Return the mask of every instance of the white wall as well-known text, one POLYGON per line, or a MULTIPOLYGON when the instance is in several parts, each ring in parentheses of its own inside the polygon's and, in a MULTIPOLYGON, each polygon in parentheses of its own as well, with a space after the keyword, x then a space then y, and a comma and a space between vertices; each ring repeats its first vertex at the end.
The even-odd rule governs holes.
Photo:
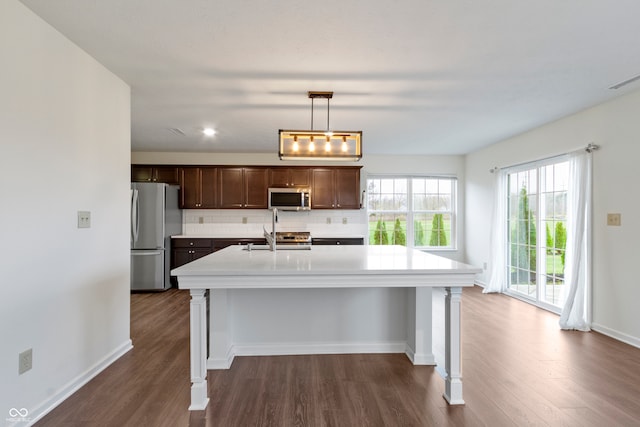
POLYGON ((640 156, 640 122, 637 117, 640 110, 640 91, 628 95, 595 107, 468 155, 466 159, 466 259, 476 266, 488 261, 490 224, 493 201, 493 175, 487 171, 494 166, 502 167, 543 158, 584 147, 591 142, 600 145, 601 149, 594 153, 593 204, 593 321, 595 329, 640 347, 640 316, 637 309, 640 298, 640 282, 634 268, 637 258, 640 229, 638 222, 640 170, 638 163, 640 156), (622 213, 622 227, 606 227, 606 216, 608 212, 622 213))
MULTIPOLYGON (((287 354, 296 353, 292 350, 309 346, 319 351, 326 352, 328 348, 339 348, 345 352, 364 351, 363 348, 375 349, 380 352, 406 341, 406 325, 405 318, 406 304, 405 289, 270 289, 266 290, 233 290, 229 292, 231 335, 236 346, 251 348, 278 347, 287 354)), ((404 352, 404 344, 399 351, 404 352)))
POLYGON ((32 422, 107 363, 130 348, 129 329, 129 252, 128 239, 130 140, 130 92, 128 86, 17 1, 3 0, 0 4, 0 51, 2 55, 0 70, 0 221, 2 225, 0 323, 0 420, 5 420, 11 408, 26 408, 32 422), (33 369, 18 376, 18 353, 33 348, 33 369), (91 211, 92 228, 76 229, 78 209, 91 211))

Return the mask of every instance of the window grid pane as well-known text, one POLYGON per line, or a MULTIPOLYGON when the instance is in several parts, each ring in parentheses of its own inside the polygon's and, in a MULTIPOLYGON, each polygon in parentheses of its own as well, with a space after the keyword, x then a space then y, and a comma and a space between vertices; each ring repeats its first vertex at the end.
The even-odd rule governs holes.
POLYGON ((544 166, 543 182, 544 194, 542 198, 544 205, 541 209, 544 214, 542 221, 545 226, 545 234, 541 253, 545 253, 544 264, 544 279, 545 287, 541 299, 553 305, 559 306, 563 303, 562 298, 562 291, 564 283, 564 255, 566 244, 566 209, 568 178, 568 162, 544 166))
POLYGON ((369 213, 368 231, 370 244, 399 244, 422 248, 455 248, 454 222, 455 178, 416 177, 390 178, 372 177, 367 180, 367 205, 369 213))

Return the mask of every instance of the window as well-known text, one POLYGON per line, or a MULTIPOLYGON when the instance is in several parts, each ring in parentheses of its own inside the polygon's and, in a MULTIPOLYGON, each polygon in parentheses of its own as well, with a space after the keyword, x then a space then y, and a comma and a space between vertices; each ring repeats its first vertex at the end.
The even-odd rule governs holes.
POLYGON ((507 198, 508 279, 509 291, 538 303, 545 303, 558 308, 564 304, 564 271, 566 238, 568 171, 569 166, 567 161, 556 162, 527 167, 507 174, 508 193, 507 198))
POLYGON ((374 177, 367 179, 367 203, 369 219, 369 245, 400 245, 424 249, 456 249, 455 220, 455 194, 457 179, 445 177, 374 177))

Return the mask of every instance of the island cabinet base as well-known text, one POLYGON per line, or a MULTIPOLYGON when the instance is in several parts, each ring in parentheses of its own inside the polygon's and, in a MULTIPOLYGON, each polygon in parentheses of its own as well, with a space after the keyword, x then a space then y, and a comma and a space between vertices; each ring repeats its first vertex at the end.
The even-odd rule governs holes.
POLYGON ((444 398, 450 405, 464 404, 462 393, 460 315, 462 287, 473 285, 478 268, 402 246, 315 246, 310 250, 249 251, 239 247, 229 247, 173 270, 181 289, 189 289, 191 294, 190 320, 192 400, 190 410, 203 410, 207 405, 207 368, 229 368, 236 354, 298 354, 332 352, 405 352, 414 364, 434 364, 432 327, 433 323, 432 288, 444 288, 445 384, 444 398))
MULTIPOLYGON (((414 365, 436 365, 432 349, 433 343, 433 300, 431 287, 411 288, 387 289, 385 307, 400 307, 405 316, 401 323, 388 318, 379 317, 379 324, 404 324, 405 341, 363 343, 362 340, 349 343, 341 342, 295 342, 259 344, 234 344, 232 323, 235 319, 245 318, 264 327, 266 317, 264 312, 245 311, 239 310, 239 306, 250 309, 242 299, 254 298, 263 308, 268 301, 260 294, 263 290, 191 289, 190 327, 191 339, 191 404, 188 410, 205 410, 209 400, 207 393, 207 369, 229 369, 235 356, 310 354, 381 353, 405 353, 414 365), (404 295, 404 304, 399 304, 398 295, 404 295)), ((464 404, 462 393, 460 320, 462 287, 446 287, 445 292, 445 392, 443 396, 450 405, 464 404)), ((343 292, 333 296, 343 300, 345 295, 359 297, 351 292, 360 292, 358 303, 370 303, 372 298, 379 301, 383 289, 323 289, 323 293, 343 292)), ((286 305, 289 301, 283 300, 283 292, 290 298, 298 297, 313 290, 271 289, 269 293, 286 305)), ((319 318, 309 318, 307 324, 302 325, 298 322, 287 322, 295 328, 279 332, 287 334, 312 325, 325 325, 326 315, 319 318)), ((288 318, 282 307, 271 307, 273 316, 288 318)), ((379 309, 368 311, 381 316, 379 309)), ((317 305, 318 299, 310 299, 313 305, 317 305)), ((369 318, 364 323, 371 323, 369 318)), ((301 307, 306 311, 309 307, 301 307)))
POLYGON ((322 354, 373 353, 404 353, 415 365, 436 365, 432 349, 432 288, 362 288, 356 289, 340 288, 336 289, 247 289, 239 290, 213 289, 209 291, 209 331, 207 369, 229 369, 235 356, 256 356, 322 354))

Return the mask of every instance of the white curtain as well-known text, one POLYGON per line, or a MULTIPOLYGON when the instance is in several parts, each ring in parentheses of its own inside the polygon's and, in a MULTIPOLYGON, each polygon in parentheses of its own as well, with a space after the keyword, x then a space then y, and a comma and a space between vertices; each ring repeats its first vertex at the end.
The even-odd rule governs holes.
POLYGON ((591 181, 592 157, 591 152, 581 151, 570 154, 569 163, 569 180, 567 214, 567 237, 565 259, 565 282, 566 298, 559 322, 561 328, 585 331, 590 331, 589 307, 591 286, 590 281, 590 253, 591 191, 591 181))
POLYGON ((494 202, 491 227, 490 232, 490 266, 488 283, 482 293, 501 293, 506 291, 507 285, 506 269, 507 239, 506 228, 507 230, 507 214, 506 203, 507 199, 506 188, 506 181, 507 173, 503 170, 495 170, 494 195, 494 202))

